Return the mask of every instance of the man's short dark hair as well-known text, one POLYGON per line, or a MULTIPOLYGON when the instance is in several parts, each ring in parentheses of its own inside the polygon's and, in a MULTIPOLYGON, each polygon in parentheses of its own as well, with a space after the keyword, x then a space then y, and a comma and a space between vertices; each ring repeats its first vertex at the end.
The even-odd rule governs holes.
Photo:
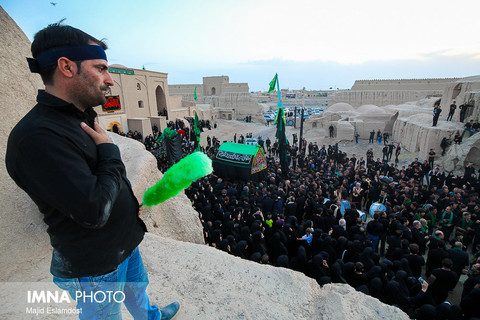
POLYGON ((411 243, 409 246, 410 252, 413 254, 418 254, 419 252, 419 248, 418 244, 414 243, 411 243))
POLYGON ((446 258, 442 260, 442 266, 446 268, 452 268, 453 264, 452 260, 450 258, 446 258))
MULTIPOLYGON (((62 25, 63 20, 59 22, 49 25, 35 34, 31 47, 32 56, 35 58, 41 53, 48 50, 59 47, 72 46, 87 45, 92 42, 100 46, 105 50, 107 49, 106 43, 93 37, 86 33, 76 28, 66 25, 62 25)), ((44 84, 53 84, 53 75, 58 65, 53 65, 42 70, 40 74, 44 84)), ((81 62, 76 62, 79 68, 81 62)))

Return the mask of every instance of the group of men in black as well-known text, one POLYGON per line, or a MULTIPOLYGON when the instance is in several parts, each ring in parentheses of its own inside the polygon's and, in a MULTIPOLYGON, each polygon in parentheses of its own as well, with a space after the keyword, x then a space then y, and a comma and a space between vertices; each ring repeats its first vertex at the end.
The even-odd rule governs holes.
MULTIPOLYGON (((269 142, 266 151, 268 167, 265 178, 259 181, 228 181, 212 174, 193 183, 186 192, 198 214, 204 229, 205 243, 231 254, 260 263, 293 269, 313 278, 321 285, 328 283, 345 283, 388 304, 396 305, 413 318, 430 319, 441 315, 440 319, 467 319, 474 316, 480 317, 478 302, 480 298, 480 202, 479 198, 480 182, 472 165, 467 166, 463 176, 442 173, 438 166, 432 169, 426 160, 422 163, 417 159, 403 167, 374 158, 372 149, 368 150, 365 160, 354 155, 350 157, 336 145, 326 147, 304 141, 297 148, 298 138, 291 146, 289 172, 282 172, 273 143, 269 142), (445 303, 449 293, 458 282, 461 273, 467 275, 459 305, 445 303), (365 219, 371 204, 385 204, 386 210, 376 211, 370 221, 365 219), (352 205, 350 209, 342 208, 346 200, 352 205)), ((221 143, 214 137, 212 143, 202 149, 213 159, 221 143)), ((185 137, 183 145, 185 154, 193 152, 192 144, 185 137)), ((164 172, 169 166, 160 166, 164 172)))
MULTIPOLYGON (((385 145, 387 145, 389 143, 388 139, 389 141, 390 134, 386 131, 383 132, 383 134, 379 128, 377 132, 376 133, 374 129, 371 130, 369 137, 369 143, 374 143, 375 138, 376 139, 380 145, 381 143, 383 138, 384 144, 385 145), (376 134, 376 138, 375 137, 376 134)), ((358 134, 354 137, 356 137, 356 143, 358 143, 358 134)))
MULTIPOLYGON (((460 111, 459 117, 459 121, 463 123, 465 119, 468 108, 472 108, 474 104, 464 103, 458 107, 460 111)), ((457 108, 456 103, 456 101, 453 101, 449 108, 449 113, 447 117, 446 121, 452 121, 453 115, 454 115, 457 108)), ((440 105, 436 105, 434 109, 434 126, 436 125, 435 118, 435 117, 438 113, 437 120, 438 122, 438 117, 441 112, 441 108, 440 105), (437 112, 435 108, 439 108, 439 111, 437 112)))

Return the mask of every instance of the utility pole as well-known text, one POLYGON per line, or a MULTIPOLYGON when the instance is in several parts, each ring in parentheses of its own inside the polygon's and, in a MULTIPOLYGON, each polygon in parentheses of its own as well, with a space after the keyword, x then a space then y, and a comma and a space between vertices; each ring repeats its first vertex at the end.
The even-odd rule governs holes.
POLYGON ((300 134, 300 145, 303 145, 303 140, 302 142, 303 134, 303 128, 304 118, 305 94, 305 86, 303 89, 302 106, 301 117, 300 134))
POLYGON ((296 128, 296 124, 297 110, 297 105, 295 105, 294 108, 294 128, 296 128))

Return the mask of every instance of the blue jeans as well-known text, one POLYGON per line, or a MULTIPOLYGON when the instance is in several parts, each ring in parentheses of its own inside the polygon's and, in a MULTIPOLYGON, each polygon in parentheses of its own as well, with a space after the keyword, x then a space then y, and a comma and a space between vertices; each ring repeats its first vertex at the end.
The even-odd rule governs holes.
POLYGON ((124 261, 113 271, 107 274, 95 277, 90 276, 70 279, 61 278, 54 276, 53 280, 56 285, 62 289, 68 291, 70 295, 77 303, 77 309, 82 310, 78 317, 81 319, 106 319, 113 320, 122 318, 121 311, 121 303, 123 302, 134 319, 141 319, 156 320, 162 318, 159 309, 155 306, 150 305, 149 299, 145 291, 148 284, 148 279, 147 272, 143 264, 140 253, 137 247, 128 258, 124 261))
POLYGON ((379 236, 376 236, 368 233, 367 236, 372 242, 372 246, 374 250, 375 254, 376 253, 378 252, 379 236))

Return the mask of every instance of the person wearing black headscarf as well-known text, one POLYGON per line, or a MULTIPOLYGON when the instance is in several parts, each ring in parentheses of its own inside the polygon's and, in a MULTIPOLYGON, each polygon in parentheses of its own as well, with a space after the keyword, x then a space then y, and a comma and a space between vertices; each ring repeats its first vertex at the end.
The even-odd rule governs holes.
POLYGON ((268 247, 267 245, 269 256, 271 260, 272 261, 276 261, 279 256, 284 255, 288 255, 288 251, 287 248, 281 239, 281 235, 279 231, 278 231, 273 234, 273 235, 268 241, 268 247))
POLYGON ((247 256, 247 241, 243 240, 240 240, 237 245, 237 248, 235 253, 234 254, 239 257, 243 259, 248 259, 247 256))
POLYGON ((364 271, 367 272, 373 267, 375 266, 375 263, 373 257, 374 252, 372 247, 366 247, 360 255, 359 257, 359 261, 363 263, 364 267, 364 271))
POLYGON ((306 270, 307 260, 306 250, 304 246, 300 245, 297 250, 297 255, 293 257, 290 261, 290 267, 294 270, 305 273, 306 270))
POLYGON ((290 268, 289 267, 288 255, 282 255, 277 258, 275 266, 276 265, 278 267, 290 268))
MULTIPOLYGON (((396 274, 394 279, 389 282, 386 287, 386 302, 392 305, 396 305, 403 311, 410 315, 413 314, 416 307, 421 304, 421 301, 424 297, 427 291, 428 287, 428 283, 424 282, 422 285, 421 290, 417 290, 411 292, 407 283, 407 275, 405 271, 399 270, 396 274)), ((414 279, 413 280, 418 282, 418 280, 414 279)))
POLYGON ((314 256, 309 264, 309 270, 308 274, 315 279, 319 285, 323 285, 331 282, 331 273, 330 268, 327 261, 328 259, 328 254, 324 252, 314 256))
POLYGON ((344 254, 343 259, 344 263, 351 262, 355 262, 359 261, 360 254, 362 253, 363 249, 361 242, 357 240, 356 240, 352 242, 349 242, 349 246, 344 254))
POLYGON ((265 242, 263 233, 261 231, 257 231, 252 234, 252 243, 251 248, 252 252, 259 252, 261 256, 262 256, 267 253, 267 248, 265 242))

